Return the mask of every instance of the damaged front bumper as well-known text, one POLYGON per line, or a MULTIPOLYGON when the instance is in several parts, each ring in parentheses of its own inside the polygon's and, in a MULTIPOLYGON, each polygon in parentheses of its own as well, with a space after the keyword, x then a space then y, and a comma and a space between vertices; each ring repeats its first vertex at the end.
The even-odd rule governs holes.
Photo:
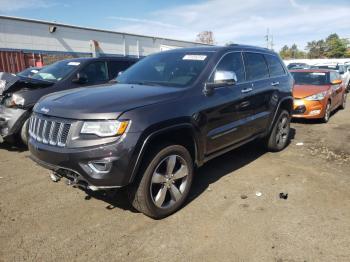
POLYGON ((5 105, 0 105, 0 143, 12 136, 18 133, 21 129, 24 123, 28 118, 30 116, 30 112, 24 109, 14 108, 10 108, 3 106, 5 105))

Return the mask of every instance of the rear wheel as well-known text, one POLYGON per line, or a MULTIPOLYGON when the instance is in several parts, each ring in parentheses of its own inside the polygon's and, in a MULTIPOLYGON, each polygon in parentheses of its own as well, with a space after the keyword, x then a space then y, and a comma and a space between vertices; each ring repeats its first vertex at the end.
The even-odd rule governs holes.
POLYGON ((343 95, 342 101, 342 105, 341 103, 340 109, 345 109, 346 105, 347 95, 346 91, 343 95))
POLYGON ((287 110, 282 110, 273 126, 273 127, 269 135, 266 140, 268 150, 273 152, 277 152, 282 150, 288 145, 290 137, 290 123, 291 117, 287 110))
POLYGON ((152 218, 159 219, 167 216, 175 212, 181 207, 189 193, 193 177, 193 161, 189 152, 185 147, 178 145, 167 145, 153 151, 149 159, 144 161, 141 176, 138 182, 131 186, 128 193, 131 204, 139 211, 152 218))
POLYGON ((325 114, 323 118, 322 119, 323 122, 326 123, 329 121, 331 113, 331 103, 332 102, 328 101, 325 111, 325 114))

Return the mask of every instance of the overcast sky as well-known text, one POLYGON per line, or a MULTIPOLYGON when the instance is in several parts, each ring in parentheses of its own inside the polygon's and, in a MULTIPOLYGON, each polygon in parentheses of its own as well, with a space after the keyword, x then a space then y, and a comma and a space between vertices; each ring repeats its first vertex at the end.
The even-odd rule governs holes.
POLYGON ((263 0, 246 0, 242 1, 230 0, 195 1, 178 0, 174 1, 156 0, 105 1, 87 0, 50 0, 0 0, 0 14, 45 20, 126 32, 194 41, 198 32, 206 30, 213 31, 216 42, 221 45, 230 42, 266 46, 264 36, 268 27, 274 39, 275 50, 279 50, 283 45, 296 43, 300 48, 304 48, 308 41, 322 39, 333 33, 338 33, 341 37, 350 38, 350 9, 349 0, 263 0))

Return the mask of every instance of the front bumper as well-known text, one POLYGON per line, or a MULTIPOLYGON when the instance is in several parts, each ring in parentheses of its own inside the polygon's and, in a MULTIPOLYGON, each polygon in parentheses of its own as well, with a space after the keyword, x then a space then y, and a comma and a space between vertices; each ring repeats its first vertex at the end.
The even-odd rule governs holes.
POLYGON ((120 187, 128 185, 131 181, 133 166, 136 161, 134 154, 136 144, 139 134, 134 133, 130 133, 115 142, 108 144, 100 145, 92 147, 76 148, 62 148, 40 143, 30 138, 28 147, 31 153, 31 159, 46 168, 55 171, 70 171, 78 175, 79 179, 96 188, 103 188, 120 187))
POLYGON ((0 105, 0 142, 4 139, 5 139, 19 132, 21 128, 24 123, 28 118, 31 114, 27 110, 15 108, 8 108, 2 105, 0 105))
POLYGON ((316 119, 324 117, 326 104, 326 99, 319 101, 311 101, 300 99, 295 99, 294 102, 292 117, 295 118, 316 119))

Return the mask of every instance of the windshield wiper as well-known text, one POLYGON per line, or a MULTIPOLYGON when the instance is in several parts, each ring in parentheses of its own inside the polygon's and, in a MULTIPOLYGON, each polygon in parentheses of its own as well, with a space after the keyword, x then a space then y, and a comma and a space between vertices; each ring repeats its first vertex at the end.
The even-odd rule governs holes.
POLYGON ((161 84, 156 82, 150 81, 131 81, 133 82, 128 82, 125 84, 129 84, 142 85, 156 86, 160 86, 161 84))

